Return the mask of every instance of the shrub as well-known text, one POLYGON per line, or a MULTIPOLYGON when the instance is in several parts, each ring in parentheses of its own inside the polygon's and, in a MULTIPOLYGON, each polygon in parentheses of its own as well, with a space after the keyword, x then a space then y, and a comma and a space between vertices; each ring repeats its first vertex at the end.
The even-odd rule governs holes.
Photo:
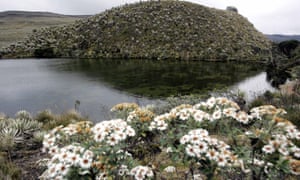
POLYGON ((259 179, 284 177, 290 174, 300 175, 298 166, 300 155, 300 148, 296 145, 300 138, 300 132, 292 123, 281 116, 287 112, 282 109, 269 105, 254 107, 248 112, 243 111, 236 103, 226 98, 216 98, 212 97, 207 100, 193 105, 183 104, 175 107, 163 114, 155 115, 150 109, 138 107, 133 104, 119 104, 111 109, 122 118, 99 122, 94 125, 90 122, 85 121, 54 128, 50 133, 44 136, 43 147, 50 154, 45 172, 41 175, 41 179, 65 178, 72 179, 76 178, 97 179, 130 179, 165 178, 171 173, 173 178, 184 179, 190 175, 194 178, 199 176, 211 179, 221 175, 225 178, 248 178, 259 179), (138 154, 146 152, 148 146, 156 147, 158 151, 151 151, 144 155, 138 154), (185 175, 179 175, 176 170, 187 171, 185 175), (157 163, 159 157, 169 160, 162 160, 157 163))

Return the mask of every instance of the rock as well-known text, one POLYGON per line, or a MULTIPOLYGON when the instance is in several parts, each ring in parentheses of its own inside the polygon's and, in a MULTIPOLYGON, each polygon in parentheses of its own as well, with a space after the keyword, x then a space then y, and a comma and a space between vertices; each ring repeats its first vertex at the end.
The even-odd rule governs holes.
POLYGON ((238 9, 236 7, 232 6, 228 6, 226 9, 227 11, 231 11, 237 13, 238 13, 238 9))

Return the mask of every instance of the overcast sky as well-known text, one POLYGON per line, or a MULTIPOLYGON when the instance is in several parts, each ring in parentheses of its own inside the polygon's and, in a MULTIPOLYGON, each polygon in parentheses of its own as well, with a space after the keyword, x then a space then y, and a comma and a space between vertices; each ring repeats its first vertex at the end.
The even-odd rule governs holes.
MULTIPOLYGON (((228 6, 235 6, 243 16, 247 17, 249 21, 253 23, 256 28, 260 31, 267 34, 300 34, 300 0, 187 0, 192 2, 220 9, 224 9, 228 6)), ((82 14, 96 14, 112 7, 138 1, 139 0, 0 0, 0 11, 15 10, 38 11, 46 11, 65 14, 71 14, 75 15, 82 14)))

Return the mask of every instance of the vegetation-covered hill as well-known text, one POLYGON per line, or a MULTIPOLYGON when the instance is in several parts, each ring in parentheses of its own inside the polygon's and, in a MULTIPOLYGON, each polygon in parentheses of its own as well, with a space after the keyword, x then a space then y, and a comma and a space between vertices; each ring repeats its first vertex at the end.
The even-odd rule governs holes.
POLYGON ((255 29, 253 25, 245 18, 233 11, 219 10, 188 2, 176 1, 148 1, 123 6, 111 9, 99 14, 76 22, 68 26, 43 29, 34 33, 25 41, 2 50, 2 57, 63 57, 86 58, 136 58, 159 59, 184 59, 207 60, 267 60, 270 56, 270 44, 266 37, 255 29))
POLYGON ((283 41, 293 40, 297 40, 300 41, 300 35, 290 35, 274 34, 266 34, 266 37, 270 39, 270 40, 274 42, 279 43, 283 41))
POLYGON ((72 23, 79 19, 86 17, 87 16, 71 16, 52 13, 46 12, 37 12, 17 11, 5 11, 0 13, 0 48, 19 41, 24 40, 26 36, 30 35, 34 29, 39 29, 43 27, 49 27, 65 25, 72 23))

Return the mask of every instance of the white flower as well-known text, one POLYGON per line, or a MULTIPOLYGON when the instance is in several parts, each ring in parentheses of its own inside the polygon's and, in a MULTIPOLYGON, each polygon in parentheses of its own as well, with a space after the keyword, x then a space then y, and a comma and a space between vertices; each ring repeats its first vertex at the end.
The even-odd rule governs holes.
POLYGON ((58 171, 57 166, 56 164, 50 164, 52 165, 48 166, 48 171, 47 169, 48 175, 51 179, 52 178, 58 175, 58 171))
POLYGON ((190 117, 190 113, 189 109, 184 109, 180 110, 177 114, 177 117, 178 115, 181 120, 186 120, 190 117))
POLYGON ((102 133, 98 133, 94 135, 94 140, 97 142, 102 142, 105 138, 105 137, 102 133))
POLYGON ((71 124, 66 127, 62 128, 62 131, 66 134, 71 136, 72 135, 76 134, 77 132, 77 128, 76 130, 77 126, 73 124, 71 124))
POLYGON ((176 170, 177 169, 173 166, 169 166, 165 168, 164 171, 168 173, 174 173, 176 170))
POLYGON ((208 133, 209 134, 207 130, 203 129, 199 128, 201 129, 195 129, 190 131, 189 134, 190 135, 198 135, 203 138, 206 137, 208 137, 208 133))
POLYGON ((236 113, 237 109, 233 108, 227 108, 223 110, 223 113, 225 116, 235 118, 236 117, 236 113))
POLYGON ((275 149, 272 145, 268 144, 270 145, 265 145, 262 149, 262 151, 266 153, 266 154, 270 154, 274 152, 275 150, 275 149))
POLYGON ((224 156, 225 155, 219 154, 216 159, 216 161, 218 165, 219 166, 223 167, 226 166, 227 162, 226 157, 224 156))
POLYGON ((131 137, 136 135, 135 131, 131 126, 127 126, 126 129, 126 133, 128 136, 132 136, 131 137))
POLYGON ((185 150, 187 154, 188 155, 193 157, 197 155, 196 154, 195 149, 192 145, 188 144, 185 149, 185 150))
POLYGON ((190 134, 190 142, 193 144, 198 144, 202 139, 202 137, 196 134, 192 134, 191 136, 190 134))
POLYGON ((142 180, 146 178, 147 177, 153 177, 154 174, 153 173, 151 169, 152 168, 150 168, 146 166, 137 166, 133 168, 130 172, 130 174, 134 176, 136 180, 142 180))
POLYGON ((196 110, 196 111, 197 112, 193 113, 193 117, 195 121, 202 122, 205 117, 206 117, 206 113, 200 110, 196 110))
POLYGON ((207 143, 206 143, 203 141, 202 141, 197 144, 197 145, 199 149, 200 153, 205 153, 207 151, 208 147, 207 143))
POLYGON ((208 144, 214 146, 218 145, 218 139, 214 138, 208 138, 207 140, 208 144))
POLYGON ((181 137, 180 142, 180 144, 185 144, 190 141, 190 136, 188 135, 183 135, 185 136, 181 137))
POLYGON ((93 158, 94 157, 94 153, 91 151, 90 150, 86 150, 83 155, 83 157, 89 158, 93 158))
POLYGON ((59 155, 59 159, 62 161, 67 161, 69 158, 69 153, 67 152, 61 152, 59 155))
POLYGON ((213 97, 209 98, 206 102, 206 103, 209 109, 210 108, 211 108, 215 106, 216 105, 216 101, 215 97, 213 97))
POLYGON ((219 157, 219 152, 213 149, 209 149, 206 154, 206 158, 207 157, 211 160, 217 160, 218 155, 219 157))
POLYGON ((218 148, 222 151, 230 148, 230 146, 223 141, 218 141, 217 148, 218 148))
POLYGON ((83 157, 84 158, 80 158, 79 162, 79 166, 84 169, 89 169, 91 167, 92 163, 92 159, 91 158, 83 157))
POLYGON ((220 110, 216 110, 218 111, 214 111, 214 113, 212 115, 213 120, 217 120, 221 118, 222 116, 222 114, 220 110))
POLYGON ((231 102, 230 100, 225 97, 218 97, 217 99, 216 97, 216 102, 221 105, 225 105, 231 102))
POLYGON ((56 137, 54 136, 50 137, 49 133, 48 135, 46 135, 44 136, 43 145, 44 148, 47 149, 55 145, 56 139, 56 137))
POLYGON ((282 155, 287 156, 289 155, 289 152, 287 148, 285 147, 281 147, 278 149, 278 153, 279 151, 282 155))
POLYGON ((116 146, 114 145, 118 144, 119 141, 118 140, 116 136, 112 134, 112 135, 108 137, 106 142, 111 146, 116 146))
POLYGON ((50 146, 49 153, 49 154, 53 156, 54 155, 59 153, 60 149, 59 150, 58 146, 52 146, 51 148, 50 146))
POLYGON ((295 146, 291 148, 291 151, 295 154, 293 155, 297 158, 300 158, 300 148, 297 147, 295 146))
POLYGON ((69 155, 68 162, 72 164, 73 165, 77 165, 79 163, 80 159, 81 159, 79 155, 74 153, 70 153, 69 155))
POLYGON ((67 175, 67 174, 69 170, 69 166, 65 165, 67 164, 60 163, 58 164, 57 165, 57 171, 60 175, 64 176, 67 175))
POLYGON ((236 116, 236 120, 244 124, 248 124, 249 120, 248 114, 246 112, 242 111, 238 112, 236 116))
POLYGON ((154 121, 151 122, 149 128, 149 130, 157 129, 161 131, 166 130, 168 126, 168 124, 161 118, 155 118, 154 121))

